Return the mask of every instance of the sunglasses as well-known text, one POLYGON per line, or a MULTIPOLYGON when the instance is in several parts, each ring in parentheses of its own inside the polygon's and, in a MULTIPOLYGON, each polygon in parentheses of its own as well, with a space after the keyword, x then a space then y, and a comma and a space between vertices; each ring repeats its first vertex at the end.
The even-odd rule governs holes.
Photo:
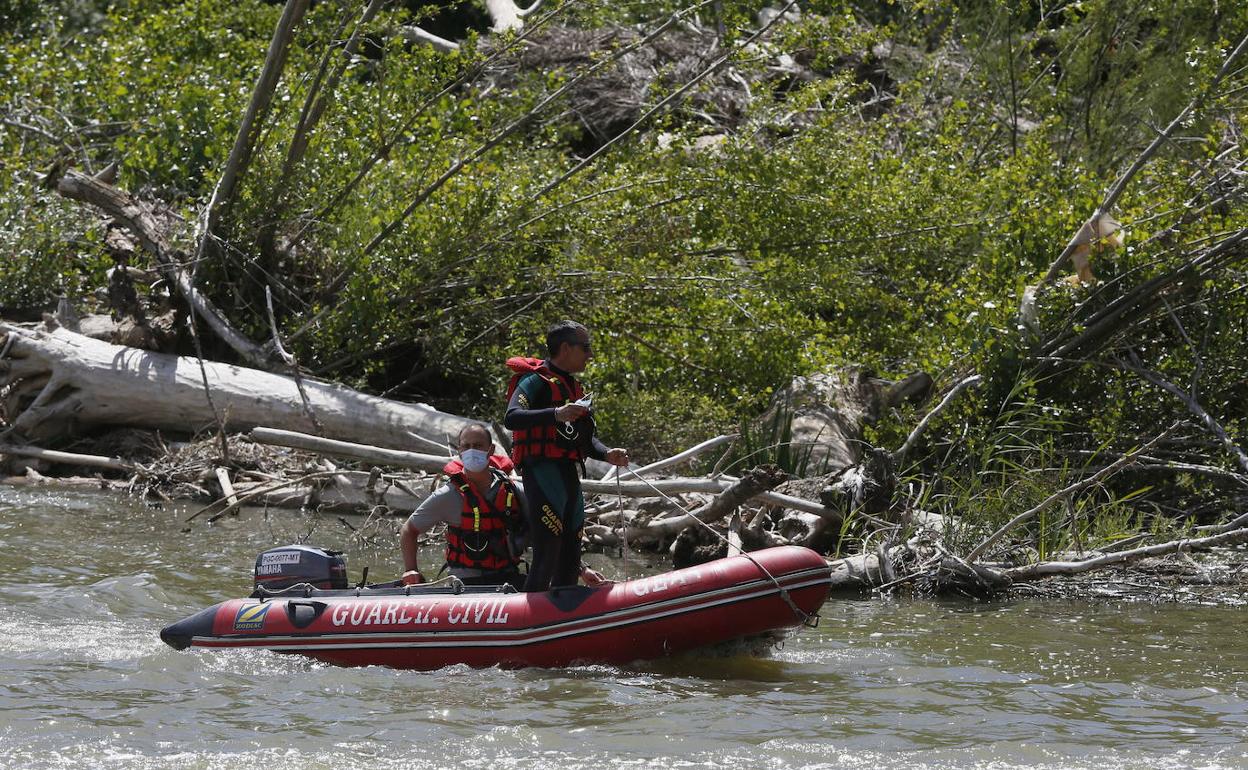
POLYGON ((587 353, 591 352, 591 343, 585 342, 573 342, 569 344, 571 344, 581 348, 587 353))

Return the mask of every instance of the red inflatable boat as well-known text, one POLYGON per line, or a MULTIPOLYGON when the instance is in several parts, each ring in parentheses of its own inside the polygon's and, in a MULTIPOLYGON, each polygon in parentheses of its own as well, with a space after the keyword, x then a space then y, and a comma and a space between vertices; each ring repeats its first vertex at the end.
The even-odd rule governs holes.
MULTIPOLYGON (((758 551, 664 574, 591 588, 571 587, 540 593, 514 593, 491 587, 471 588, 444 583, 427 586, 320 589, 303 582, 275 592, 259 586, 252 598, 227 600, 164 628, 160 637, 172 647, 253 648, 300 654, 340 665, 375 665, 428 670, 454 664, 515 667, 600 662, 621 664, 756 635, 813 621, 830 588, 830 575, 824 559, 809 549, 791 546, 758 551)), ((257 560, 257 579, 262 587, 264 564, 257 560)), ((271 551, 260 558, 276 558, 271 551)))

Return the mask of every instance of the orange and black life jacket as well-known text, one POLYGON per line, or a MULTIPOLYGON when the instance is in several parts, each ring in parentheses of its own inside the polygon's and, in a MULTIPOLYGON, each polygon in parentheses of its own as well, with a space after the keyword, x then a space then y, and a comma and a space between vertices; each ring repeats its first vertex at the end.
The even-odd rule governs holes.
MULTIPOLYGON (((541 457, 558 460, 581 461, 586 455, 582 448, 592 435, 592 422, 587 416, 570 425, 557 423, 515 430, 512 434, 512 460, 518 465, 527 457, 541 457)), ((557 374, 541 359, 525 357, 514 357, 507 360, 507 366, 515 372, 508 385, 507 398, 509 402, 522 378, 531 373, 538 374, 549 386, 548 401, 529 405, 534 409, 558 407, 581 398, 584 394, 581 384, 573 377, 557 374)))
POLYGON ((448 565, 478 569, 484 571, 506 571, 516 569, 520 561, 511 544, 510 532, 520 526, 523 515, 515 485, 502 471, 492 468, 491 473, 499 482, 498 491, 492 500, 483 499, 463 474, 462 464, 457 460, 451 460, 443 469, 452 485, 460 494, 462 505, 459 527, 447 527, 447 543, 446 560, 448 565))

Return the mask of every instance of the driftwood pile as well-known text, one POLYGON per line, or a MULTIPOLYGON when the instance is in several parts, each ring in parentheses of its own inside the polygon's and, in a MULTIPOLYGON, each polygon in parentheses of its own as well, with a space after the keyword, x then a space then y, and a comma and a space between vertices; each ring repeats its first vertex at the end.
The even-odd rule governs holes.
MULTIPOLYGON (((325 383, 114 345, 71 332, 50 319, 39 329, 4 324, 0 351, 1 455, 30 482, 57 465, 97 474, 84 483, 160 498, 185 497, 210 503, 188 520, 192 526, 210 523, 249 504, 368 514, 396 522, 430 493, 448 456, 447 441, 467 419, 424 406, 391 402, 325 383), (103 432, 96 445, 117 449, 113 456, 46 449, 36 445, 103 432), (208 435, 198 442, 170 443, 160 436, 208 435)), ((996 596, 1016 584, 1099 569, 1143 559, 1248 541, 1248 521, 1238 520, 1207 536, 1113 552, 1089 552, 1058 561, 1014 563, 1002 560, 1000 543, 1047 507, 1149 452, 1149 444, 1016 518, 960 557, 947 543, 967 540, 960 521, 895 504, 893 466, 917 440, 931 413, 897 452, 866 448, 861 429, 904 400, 922 401, 930 395, 932 381, 921 374, 896 384, 854 370, 799 379, 777 397, 775 408, 792 416, 793 443, 813 447, 820 466, 834 469, 817 477, 795 480, 772 466, 755 467, 738 476, 717 472, 701 477, 663 476, 699 457, 725 453, 737 436, 718 436, 665 460, 619 473, 603 465, 583 484, 591 502, 585 536, 590 548, 668 551, 678 567, 772 545, 801 544, 831 555, 830 568, 837 587, 996 596)), ((976 382, 972 377, 952 388, 936 409, 976 382)))

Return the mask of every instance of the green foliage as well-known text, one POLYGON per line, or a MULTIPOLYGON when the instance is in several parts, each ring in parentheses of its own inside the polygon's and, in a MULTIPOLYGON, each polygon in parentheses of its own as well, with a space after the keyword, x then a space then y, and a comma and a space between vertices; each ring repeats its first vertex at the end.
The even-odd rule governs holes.
POLYGON ((55 305, 58 295, 77 299, 89 291, 88 276, 100 273, 106 264, 99 249, 92 243, 94 224, 77 208, 26 180, 18 180, 6 188, 0 188, 0 254, 4 255, 0 262, 0 308, 19 316, 31 315, 33 310, 55 305), (28 215, 33 200, 43 215, 35 219, 28 215))
MULTIPOLYGON (((331 71, 340 60, 338 24, 359 11, 351 4, 316 3, 303 22, 236 197, 219 226, 224 243, 197 272, 198 284, 248 335, 268 338, 263 293, 271 288, 288 345, 316 374, 469 414, 498 415, 509 354, 539 354, 544 328, 559 317, 578 318, 594 330, 595 355, 585 379, 597 393, 602 434, 642 455, 665 456, 757 415, 792 376, 857 362, 890 376, 923 369, 947 379, 978 370, 987 383, 940 417, 909 473, 930 479, 925 499, 948 513, 972 510, 986 528, 1057 489, 1091 462, 1086 453, 1155 428, 1159 414, 1182 413, 1174 398, 1106 359, 1035 369, 1033 345, 1076 338, 1089 316, 1175 266, 1178 254, 1248 223, 1248 213, 1235 197, 1187 222, 1174 242, 1147 241, 1218 185, 1213 164, 1244 156, 1231 139, 1245 116, 1242 75, 1208 100, 1131 186, 1116 210, 1128 229, 1128 248, 1093 261, 1101 285, 1047 287, 1038 296, 1037 341, 1016 317, 1024 296, 1124 168, 1207 80, 1248 24, 1248 6, 1196 0, 1170 4, 953 2, 867 3, 804 1, 802 20, 777 26, 771 44, 735 56, 731 72, 751 79, 752 98, 736 116, 712 116, 686 104, 666 112, 561 186, 543 189, 575 166, 580 120, 562 99, 501 140, 501 133, 579 72, 525 67, 524 57, 504 56, 486 79, 471 77, 474 65, 511 38, 469 39, 454 55, 406 44, 393 30, 413 17, 389 8, 369 28, 369 46, 349 61, 300 162, 287 164, 292 138, 326 52, 331 71), (779 52, 819 75, 811 80, 777 74, 779 52)), ((281 8, 254 0, 67 2, 48 5, 9 1, 0 10, 14 25, 0 28, 0 250, 0 306, 38 308, 62 293, 85 297, 102 282, 97 221, 34 183, 38 174, 66 164, 94 170, 117 161, 120 187, 162 200, 186 225, 175 236, 183 247, 225 164, 281 8)), ((1185 283, 1132 327, 1132 339, 1092 351, 1136 356, 1172 381, 1186 383, 1198 372, 1205 402, 1241 446, 1248 429, 1244 372, 1248 309, 1241 271, 1185 283)), ((582 28, 625 23, 646 31, 686 5, 664 0, 644 3, 567 2, 562 20, 582 28)), ((757 3, 727 0, 698 13, 703 24, 722 28, 721 52, 757 30, 757 3)), ((1097 502, 1110 522, 1143 504, 1126 482, 1097 502)), ((640 97, 644 110, 689 77, 666 70, 640 97)), ((909 427, 893 422, 873 428, 872 440, 894 446, 909 427)), ((748 451, 788 444, 778 423, 748 451)), ((766 457, 802 470, 801 451, 766 457)), ((1061 545, 1037 526, 1045 550, 1061 545)), ((1189 501, 1210 490, 1192 481, 1189 501)))
MULTIPOLYGON (((729 405, 697 393, 682 394, 678 399, 669 393, 640 391, 628 392, 606 391, 601 399, 595 396, 596 421, 600 438, 610 446, 627 445, 634 460, 644 463, 672 456, 707 439, 730 431, 736 416, 729 405)), ((717 455, 698 459, 698 467, 709 467, 718 459, 717 455)))

